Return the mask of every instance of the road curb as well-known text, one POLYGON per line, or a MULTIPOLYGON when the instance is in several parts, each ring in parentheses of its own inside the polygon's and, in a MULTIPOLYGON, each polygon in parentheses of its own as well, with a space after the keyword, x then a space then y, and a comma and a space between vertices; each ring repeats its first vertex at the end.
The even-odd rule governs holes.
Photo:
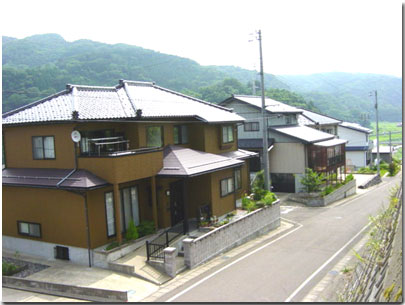
POLYGON ((99 302, 128 302, 128 291, 122 291, 80 286, 61 284, 54 283, 7 276, 2 276, 2 286, 8 288, 16 289, 47 294, 73 298, 99 302))

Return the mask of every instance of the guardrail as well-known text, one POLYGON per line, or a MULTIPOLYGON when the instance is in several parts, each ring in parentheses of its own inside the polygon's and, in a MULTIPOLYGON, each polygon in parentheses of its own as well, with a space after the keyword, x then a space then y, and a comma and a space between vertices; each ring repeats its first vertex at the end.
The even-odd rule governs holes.
POLYGON ((146 241, 147 261, 148 261, 152 258, 156 260, 164 261, 164 249, 169 246, 170 242, 177 238, 179 236, 185 234, 183 227, 183 222, 182 222, 166 230, 161 234, 151 241, 146 241))

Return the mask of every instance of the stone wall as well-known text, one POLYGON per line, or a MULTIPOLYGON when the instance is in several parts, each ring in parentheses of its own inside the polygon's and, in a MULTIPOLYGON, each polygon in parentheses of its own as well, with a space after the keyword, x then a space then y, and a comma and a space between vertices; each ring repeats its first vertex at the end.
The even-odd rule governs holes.
POLYGON ((334 202, 352 195, 356 193, 356 180, 354 179, 347 183, 331 193, 323 197, 321 197, 319 193, 294 193, 288 197, 289 200, 297 202, 302 203, 308 206, 319 207, 328 205, 334 202))
POLYGON ((194 239, 188 238, 183 241, 185 265, 190 269, 208 260, 217 255, 241 244, 245 242, 280 226, 280 200, 277 200, 273 205, 256 210, 246 215, 235 221, 218 228, 198 238, 194 239))
POLYGON ((368 180, 360 185, 359 184, 359 188, 365 189, 372 186, 380 183, 381 181, 382 183, 381 177, 377 174, 373 176, 368 180))

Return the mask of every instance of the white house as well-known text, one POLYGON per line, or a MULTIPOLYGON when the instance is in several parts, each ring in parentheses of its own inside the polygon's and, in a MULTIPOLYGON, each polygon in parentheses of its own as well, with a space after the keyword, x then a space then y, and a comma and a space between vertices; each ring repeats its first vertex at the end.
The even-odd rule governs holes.
POLYGON ((371 153, 373 146, 373 142, 369 140, 369 136, 372 130, 364 127, 356 123, 343 122, 338 125, 338 137, 349 141, 346 145, 346 166, 347 170, 355 170, 359 168, 368 166, 371 161, 371 153))
MULTIPOLYGON (((268 129, 269 144, 268 151, 270 177, 274 192, 298 192, 302 190, 301 180, 306 168, 311 168, 318 172, 343 174, 345 162, 344 157, 346 140, 337 139, 333 131, 329 133, 318 129, 317 119, 323 119, 318 117, 316 119, 307 117, 304 118, 311 127, 301 125, 299 119, 305 111, 265 97, 266 114, 268 129)), ((220 105, 231 108, 238 114, 245 118, 245 123, 238 125, 238 148, 258 152, 262 157, 263 141, 263 134, 260 96, 252 96, 234 95, 220 103, 220 105)), ((252 171, 260 170, 260 160, 256 159, 256 164, 249 164, 252 171)), ((328 117, 327 125, 337 124, 337 121, 330 122, 328 117)))

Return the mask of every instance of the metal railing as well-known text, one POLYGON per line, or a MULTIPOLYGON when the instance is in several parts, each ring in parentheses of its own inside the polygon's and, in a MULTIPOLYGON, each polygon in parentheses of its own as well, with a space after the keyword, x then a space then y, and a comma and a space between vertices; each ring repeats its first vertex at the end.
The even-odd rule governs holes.
POLYGON ((183 222, 181 222, 163 232, 152 241, 146 241, 147 260, 149 261, 152 258, 158 260, 164 261, 164 249, 170 245, 170 242, 177 238, 179 236, 185 234, 183 224, 183 222))

